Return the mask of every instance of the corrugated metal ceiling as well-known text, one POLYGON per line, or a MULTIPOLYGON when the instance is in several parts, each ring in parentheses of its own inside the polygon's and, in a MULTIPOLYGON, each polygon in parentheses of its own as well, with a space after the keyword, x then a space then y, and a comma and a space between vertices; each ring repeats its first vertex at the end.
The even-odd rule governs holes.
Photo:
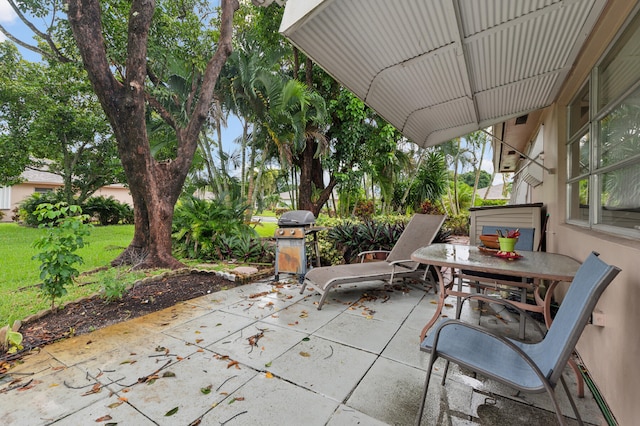
POLYGON ((604 0, 325 0, 288 0, 280 31, 305 53, 413 141, 423 146, 430 146, 547 106, 552 103, 577 54, 605 4, 604 0))

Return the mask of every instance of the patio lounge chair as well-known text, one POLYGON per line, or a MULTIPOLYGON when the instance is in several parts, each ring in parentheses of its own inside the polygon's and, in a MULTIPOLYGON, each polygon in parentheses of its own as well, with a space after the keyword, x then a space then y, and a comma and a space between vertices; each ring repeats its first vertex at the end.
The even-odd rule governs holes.
MULTIPOLYGON (((437 358, 441 357, 488 378, 496 380, 523 392, 536 393, 547 392, 552 400, 559 424, 566 424, 553 389, 560 379, 579 424, 583 423, 562 375, 563 370, 579 339, 601 294, 620 271, 617 267, 609 265, 599 259, 597 253, 591 253, 579 269, 545 337, 540 342, 528 344, 500 336, 484 328, 450 319, 442 320, 420 345, 420 349, 431 354, 416 425, 420 425, 434 362, 437 358)), ((443 386, 446 378, 446 368, 442 380, 443 386)), ((507 305, 509 301, 501 301, 507 305)))
POLYGON ((420 268, 420 264, 410 260, 410 255, 418 248, 430 244, 438 233, 446 217, 442 215, 415 214, 405 228, 399 239, 384 261, 338 265, 314 268, 307 272, 304 278, 301 293, 303 293, 307 285, 311 286, 322 294, 317 310, 321 309, 331 289, 340 284, 377 280, 382 280, 392 283, 394 279, 405 278, 420 278, 425 281, 428 269, 420 268))

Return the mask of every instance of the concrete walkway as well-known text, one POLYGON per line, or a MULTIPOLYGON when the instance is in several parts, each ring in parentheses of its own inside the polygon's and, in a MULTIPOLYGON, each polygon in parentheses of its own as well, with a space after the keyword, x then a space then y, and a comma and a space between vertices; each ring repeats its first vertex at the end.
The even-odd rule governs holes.
MULTIPOLYGON (((398 285, 383 291, 380 285, 346 286, 333 294, 320 312, 315 308, 320 296, 311 289, 300 296, 297 283, 273 285, 264 281, 201 297, 168 309, 44 347, 0 381, 0 423, 14 425, 79 425, 98 424, 139 425, 411 425, 415 420, 429 355, 418 351, 418 334, 435 310, 435 295, 416 285, 398 285)), ((522 396, 502 385, 467 375, 452 366, 445 388, 436 380, 432 381, 423 425, 466 425, 557 424, 546 394, 522 396)), ((517 330, 517 320, 502 312, 498 319, 491 310, 480 310, 470 306, 464 317, 509 332, 517 330)), ((577 401, 583 419, 590 424, 600 425, 605 422, 588 389, 586 397, 577 401)), ((455 300, 451 299, 444 313, 453 316, 455 300)), ((564 374, 575 392, 573 376, 568 368, 564 374)), ((565 415, 572 415, 565 395, 563 402, 565 415)))

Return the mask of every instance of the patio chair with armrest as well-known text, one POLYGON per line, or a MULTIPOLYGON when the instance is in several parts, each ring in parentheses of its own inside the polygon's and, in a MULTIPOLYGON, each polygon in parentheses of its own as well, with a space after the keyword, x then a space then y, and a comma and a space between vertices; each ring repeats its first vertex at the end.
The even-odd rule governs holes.
POLYGON ((410 260, 410 255, 418 248, 429 245, 437 235, 446 217, 441 215, 415 214, 406 226, 399 239, 384 261, 364 263, 345 264, 313 268, 305 274, 301 292, 302 294, 308 284, 322 294, 317 310, 321 309, 331 289, 340 284, 380 280, 391 284, 396 279, 416 278, 426 282, 426 276, 429 269, 423 267, 418 263, 410 260))
MULTIPOLYGON (((609 265, 599 259, 597 253, 591 253, 579 269, 546 335, 540 342, 529 344, 504 337, 484 328, 451 319, 443 319, 421 343, 420 350, 431 353, 427 374, 416 424, 420 424, 435 360, 439 357, 446 359, 474 372, 512 387, 519 391, 531 393, 547 392, 552 401, 559 424, 566 424, 554 391, 559 380, 562 384, 578 421, 582 425, 580 416, 562 374, 564 368, 602 293, 620 271, 617 267, 609 265)), ((444 386, 446 378, 446 370, 441 381, 444 386)))

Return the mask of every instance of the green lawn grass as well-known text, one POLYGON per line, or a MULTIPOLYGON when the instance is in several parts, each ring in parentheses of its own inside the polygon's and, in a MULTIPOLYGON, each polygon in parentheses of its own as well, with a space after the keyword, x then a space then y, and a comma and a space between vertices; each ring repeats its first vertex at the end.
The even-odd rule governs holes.
POLYGON ((262 237, 273 237, 276 229, 277 227, 277 223, 275 222, 262 222, 256 226, 255 229, 261 238, 262 237))
MULTIPOLYGON (((19 226, 15 224, 0 224, 0 327, 7 324, 10 318, 17 319, 22 319, 49 307, 51 303, 43 297, 37 285, 41 282, 39 275, 39 263, 31 258, 38 253, 32 246, 33 241, 43 234, 44 230, 19 226)), ((92 229, 91 234, 85 241, 89 244, 77 252, 85 259, 83 264, 77 268, 82 272, 89 271, 109 264, 131 241, 133 234, 133 225, 96 227, 92 229)), ((83 285, 67 288, 69 294, 55 303, 72 300, 91 294, 99 290, 98 280, 89 278, 85 280, 79 280, 83 285)))
POLYGON ((254 213, 254 215, 258 216, 271 217, 276 217, 276 215, 275 211, 268 210, 264 210, 258 213, 254 213))
MULTIPOLYGON (((0 224, 0 328, 8 323, 9 319, 20 320, 50 307, 50 300, 45 298, 38 286, 40 282, 39 261, 31 259, 37 254, 37 250, 31 244, 46 231, 39 229, 20 226, 12 223, 0 224)), ((81 273, 95 270, 108 265, 130 242, 133 236, 134 229, 133 225, 93 227, 90 236, 85 239, 88 244, 77 252, 83 259, 85 263, 76 266, 81 273)), ((96 293, 101 290, 102 283, 107 277, 116 278, 119 282, 132 283, 150 272, 133 272, 126 268, 115 269, 111 267, 109 270, 79 277, 75 286, 67 287, 68 295, 56 300, 56 305, 96 293)), ((272 237, 278 224, 266 222, 255 227, 260 236, 272 237)), ((187 265, 202 263, 198 260, 182 259, 187 265)), ((151 273, 157 274, 163 271, 158 270, 151 273)))

